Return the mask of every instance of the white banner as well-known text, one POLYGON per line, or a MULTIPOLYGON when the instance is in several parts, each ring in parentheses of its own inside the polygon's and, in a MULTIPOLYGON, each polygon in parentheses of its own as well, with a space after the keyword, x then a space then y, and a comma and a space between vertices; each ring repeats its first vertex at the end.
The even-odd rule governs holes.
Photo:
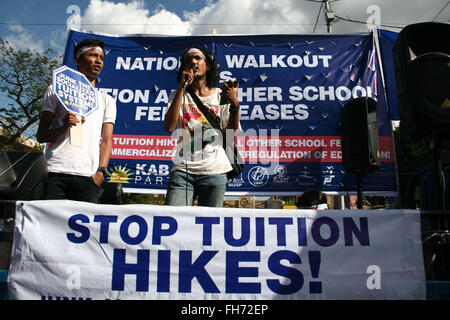
POLYGON ((219 299, 426 299, 426 288, 421 239, 419 211, 409 210, 357 210, 335 211, 209 208, 203 207, 179 207, 140 205, 100 205, 71 201, 31 201, 17 202, 14 238, 8 281, 10 299, 185 299, 194 300, 219 299))

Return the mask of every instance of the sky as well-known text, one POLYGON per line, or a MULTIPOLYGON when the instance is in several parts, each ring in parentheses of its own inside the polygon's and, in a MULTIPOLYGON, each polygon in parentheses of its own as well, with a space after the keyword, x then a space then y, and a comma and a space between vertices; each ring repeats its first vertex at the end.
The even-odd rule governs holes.
MULTIPOLYGON (((326 23, 324 6, 317 0, 90 0, 38 0, 16 0, 10 1, 0 0, 0 38, 7 40, 16 48, 25 49, 29 48, 39 50, 51 48, 62 55, 66 43, 68 26, 80 30, 97 32, 115 35, 131 34, 174 35, 201 35, 214 33, 221 34, 323 34, 328 32, 326 23)), ((330 7, 335 17, 331 25, 331 34, 367 32, 374 24, 385 29, 398 32, 408 24, 426 21, 450 22, 450 0, 335 0, 330 2, 330 7)))

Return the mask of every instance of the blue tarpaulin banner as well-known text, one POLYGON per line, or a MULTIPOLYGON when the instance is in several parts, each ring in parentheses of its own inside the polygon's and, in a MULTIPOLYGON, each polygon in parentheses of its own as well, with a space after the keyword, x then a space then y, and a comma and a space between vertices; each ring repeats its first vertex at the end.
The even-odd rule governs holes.
POLYGON ((109 168, 112 173, 111 182, 122 182, 125 192, 162 193, 166 190, 176 146, 176 139, 163 129, 163 121, 171 91, 176 89, 180 55, 185 48, 194 45, 206 46, 217 58, 221 68, 220 81, 235 77, 239 82, 240 115, 242 131, 237 138, 237 145, 245 164, 242 175, 228 181, 226 194, 298 194, 312 187, 317 187, 328 193, 343 194, 356 191, 356 176, 342 167, 341 132, 341 109, 351 99, 364 96, 373 97, 377 102, 377 117, 381 164, 381 170, 363 177, 363 191, 368 194, 395 196, 397 192, 394 153, 390 117, 373 33, 342 35, 263 35, 229 36, 147 36, 143 35, 113 36, 93 34, 70 30, 64 60, 65 65, 76 68, 73 58, 74 46, 86 37, 99 38, 105 42, 105 65, 96 86, 117 100, 117 120, 114 128, 113 147, 109 168))

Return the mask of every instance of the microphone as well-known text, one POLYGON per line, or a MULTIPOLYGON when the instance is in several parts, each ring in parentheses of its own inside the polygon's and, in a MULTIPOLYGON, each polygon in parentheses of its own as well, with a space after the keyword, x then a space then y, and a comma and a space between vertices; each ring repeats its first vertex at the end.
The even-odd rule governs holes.
MULTIPOLYGON (((185 82, 183 87, 185 90, 188 85, 189 79, 188 81, 188 77, 186 74, 185 78, 185 82)), ((193 67, 191 68, 195 76, 195 72, 199 69, 195 66, 191 66, 193 67)))

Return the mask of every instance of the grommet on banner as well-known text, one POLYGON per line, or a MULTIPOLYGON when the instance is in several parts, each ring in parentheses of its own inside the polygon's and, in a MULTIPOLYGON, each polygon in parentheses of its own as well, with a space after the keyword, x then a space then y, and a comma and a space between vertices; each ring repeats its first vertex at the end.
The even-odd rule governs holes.
POLYGON ((259 77, 262 82, 265 82, 263 81, 267 80, 268 76, 264 73, 262 74, 260 74, 259 77))
POLYGON ((314 76, 310 75, 304 75, 304 77, 308 80, 309 80, 314 76))
POLYGON ((323 47, 318 47, 318 50, 322 52, 323 51, 326 49, 323 47))
POLYGON ((158 92, 160 89, 156 84, 153 86, 154 92, 158 92))
POLYGON ((307 55, 311 54, 311 51, 306 50, 305 49, 304 54, 307 55))
POLYGON ((327 113, 322 113, 321 116, 324 120, 325 119, 327 118, 329 114, 327 113))

